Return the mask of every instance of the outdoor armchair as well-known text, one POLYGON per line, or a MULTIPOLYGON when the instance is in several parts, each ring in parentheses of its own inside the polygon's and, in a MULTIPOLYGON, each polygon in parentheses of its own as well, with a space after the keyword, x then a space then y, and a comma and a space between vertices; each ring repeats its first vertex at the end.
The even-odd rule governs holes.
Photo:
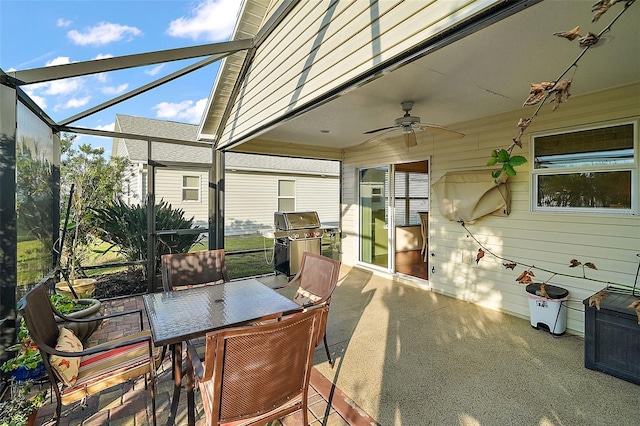
POLYGON ((188 367, 188 377, 196 376, 202 398, 208 426, 228 424, 238 425, 262 425, 302 409, 304 425, 308 425, 307 403, 309 383, 318 328, 328 313, 328 307, 324 306, 306 312, 287 316, 278 321, 255 325, 226 329, 207 334, 204 362, 200 361, 194 345, 187 343, 188 367))
POLYGON ((162 267, 162 279, 164 291, 178 290, 195 286, 215 284, 229 281, 225 260, 225 253, 223 249, 219 249, 190 253, 178 253, 162 255, 161 259, 162 267))
POLYGON ((84 348, 82 344, 71 331, 63 327, 59 328, 56 322, 53 309, 50 303, 48 291, 43 283, 34 288, 19 301, 18 307, 26 323, 31 338, 40 351, 46 370, 56 396, 56 425, 60 420, 62 404, 68 405, 78 401, 84 401, 86 397, 139 376, 144 376, 147 389, 147 374, 150 374, 153 424, 156 425, 155 400, 155 372, 160 360, 154 348, 150 332, 142 330, 142 315, 141 310, 128 311, 102 316, 106 318, 135 313, 139 313, 141 332, 89 348, 84 348))
MULTIPOLYGON (((308 252, 304 252, 302 257, 301 266, 297 274, 285 285, 273 289, 281 289, 289 286, 295 283, 299 284, 293 300, 304 308, 323 305, 329 306, 333 292, 337 285, 340 270, 341 262, 324 256, 308 252)), ((316 342, 316 346, 323 340, 329 364, 333 368, 334 363, 329 352, 326 335, 326 315, 322 323, 319 328, 316 342)))

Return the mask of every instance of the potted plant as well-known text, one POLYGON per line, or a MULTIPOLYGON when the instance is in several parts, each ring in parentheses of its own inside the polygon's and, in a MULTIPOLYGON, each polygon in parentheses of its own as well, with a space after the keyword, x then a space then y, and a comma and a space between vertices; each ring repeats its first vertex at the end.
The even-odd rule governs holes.
MULTIPOLYGON (((96 299, 88 298, 74 299, 68 296, 59 294, 53 294, 51 298, 52 305, 59 313, 68 318, 77 319, 95 316, 100 316, 102 312, 102 305, 100 301, 96 299)), ((80 340, 84 343, 102 323, 101 318, 88 322, 73 322, 56 315, 56 321, 61 325, 73 331, 80 340)))
POLYGON ((17 381, 23 381, 29 379, 33 379, 41 377, 46 373, 40 352, 29 336, 29 332, 24 321, 21 321, 18 336, 18 342, 6 349, 10 352, 16 352, 16 355, 6 361, 0 366, 0 370, 7 373, 11 373, 12 377, 17 381))
POLYGON ((0 426, 10 426, 33 425, 35 422, 37 411, 43 404, 45 400, 46 391, 42 390, 35 393, 31 392, 32 381, 26 381, 18 385, 12 384, 10 389, 11 391, 10 400, 0 403, 0 426))

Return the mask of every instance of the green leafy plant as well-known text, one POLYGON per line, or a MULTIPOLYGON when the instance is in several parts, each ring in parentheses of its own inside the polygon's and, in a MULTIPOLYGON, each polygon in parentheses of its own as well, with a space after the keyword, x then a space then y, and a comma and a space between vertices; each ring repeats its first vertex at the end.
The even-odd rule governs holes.
POLYGON ((20 324, 17 343, 5 349, 10 352, 18 352, 15 356, 7 360, 0 366, 0 370, 8 373, 22 366, 27 369, 35 369, 42 360, 40 352, 35 344, 31 339, 25 323, 23 319, 20 324))
POLYGON ((79 303, 77 299, 74 299, 67 296, 58 294, 55 294, 50 296, 51 301, 53 306, 56 310, 64 315, 80 311, 87 308, 86 304, 79 303))
POLYGON ((500 169, 492 172, 491 175, 497 183, 497 181, 501 174, 504 173, 508 176, 515 176, 516 172, 515 167, 521 166, 528 161, 525 157, 518 155, 512 155, 513 148, 517 145, 513 144, 507 149, 499 149, 491 151, 491 157, 486 166, 493 166, 499 163, 502 165, 500 169))
MULTIPOLYGON (((104 252, 114 249, 128 261, 137 261, 146 259, 147 249, 147 205, 128 205, 121 200, 116 200, 107 207, 93 209, 93 215, 94 225, 101 239, 111 245, 104 252)), ((156 212, 156 228, 160 230, 168 230, 191 229, 194 224, 194 218, 184 219, 184 211, 180 209, 173 209, 171 204, 162 201, 155 206, 156 212)), ((160 271, 160 258, 162 254, 187 252, 200 239, 199 235, 175 235, 158 238, 156 246, 157 259, 156 264, 156 271, 160 271)))
POLYGON ((44 404, 46 391, 42 390, 32 395, 31 391, 32 381, 26 381, 17 385, 12 383, 11 390, 11 399, 5 402, 0 405, 0 426, 21 426, 27 424, 29 415, 38 410, 44 404))

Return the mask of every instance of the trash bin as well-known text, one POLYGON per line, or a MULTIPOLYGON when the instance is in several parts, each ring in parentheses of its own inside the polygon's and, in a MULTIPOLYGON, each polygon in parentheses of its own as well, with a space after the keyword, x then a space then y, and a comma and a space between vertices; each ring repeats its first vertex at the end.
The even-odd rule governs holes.
POLYGON ((566 306, 563 302, 567 302, 569 293, 567 289, 547 284, 545 287, 549 298, 542 296, 540 289, 541 283, 533 283, 526 286, 527 295, 529 299, 530 317, 531 326, 536 329, 542 327, 548 330, 552 335, 561 335, 565 333, 566 329, 566 320, 567 310, 566 306))

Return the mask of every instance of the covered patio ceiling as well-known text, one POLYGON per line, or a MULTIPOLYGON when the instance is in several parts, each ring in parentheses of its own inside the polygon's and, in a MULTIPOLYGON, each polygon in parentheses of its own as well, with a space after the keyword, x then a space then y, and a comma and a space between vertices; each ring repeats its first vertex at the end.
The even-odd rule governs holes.
MULTIPOLYGON (((393 125, 394 119, 402 116, 401 101, 415 101, 412 115, 421 117, 421 122, 442 125, 455 130, 456 124, 522 108, 523 118, 532 115, 535 107, 521 108, 529 92, 529 84, 556 80, 583 52, 578 43, 554 36, 555 31, 568 31, 579 25, 581 36, 591 32, 597 34, 611 22, 624 7, 617 3, 595 23, 592 23, 591 1, 560 1, 548 0, 541 2, 397 69, 289 120, 278 124, 257 136, 261 139, 337 148, 348 148, 370 140, 372 135, 362 134, 370 130, 393 125)), ((579 61, 571 89, 572 96, 577 96, 640 81, 640 52, 637 47, 640 36, 640 4, 632 4, 596 46, 590 48, 579 61)), ((403 133, 393 131, 383 137, 401 137, 403 133)), ((541 113, 551 113, 552 106, 546 104, 541 113)), ((417 132, 418 143, 429 134, 417 132)), ((574 72, 573 68, 565 75, 570 79, 574 72)), ((560 108, 571 108, 570 102, 560 108)))

